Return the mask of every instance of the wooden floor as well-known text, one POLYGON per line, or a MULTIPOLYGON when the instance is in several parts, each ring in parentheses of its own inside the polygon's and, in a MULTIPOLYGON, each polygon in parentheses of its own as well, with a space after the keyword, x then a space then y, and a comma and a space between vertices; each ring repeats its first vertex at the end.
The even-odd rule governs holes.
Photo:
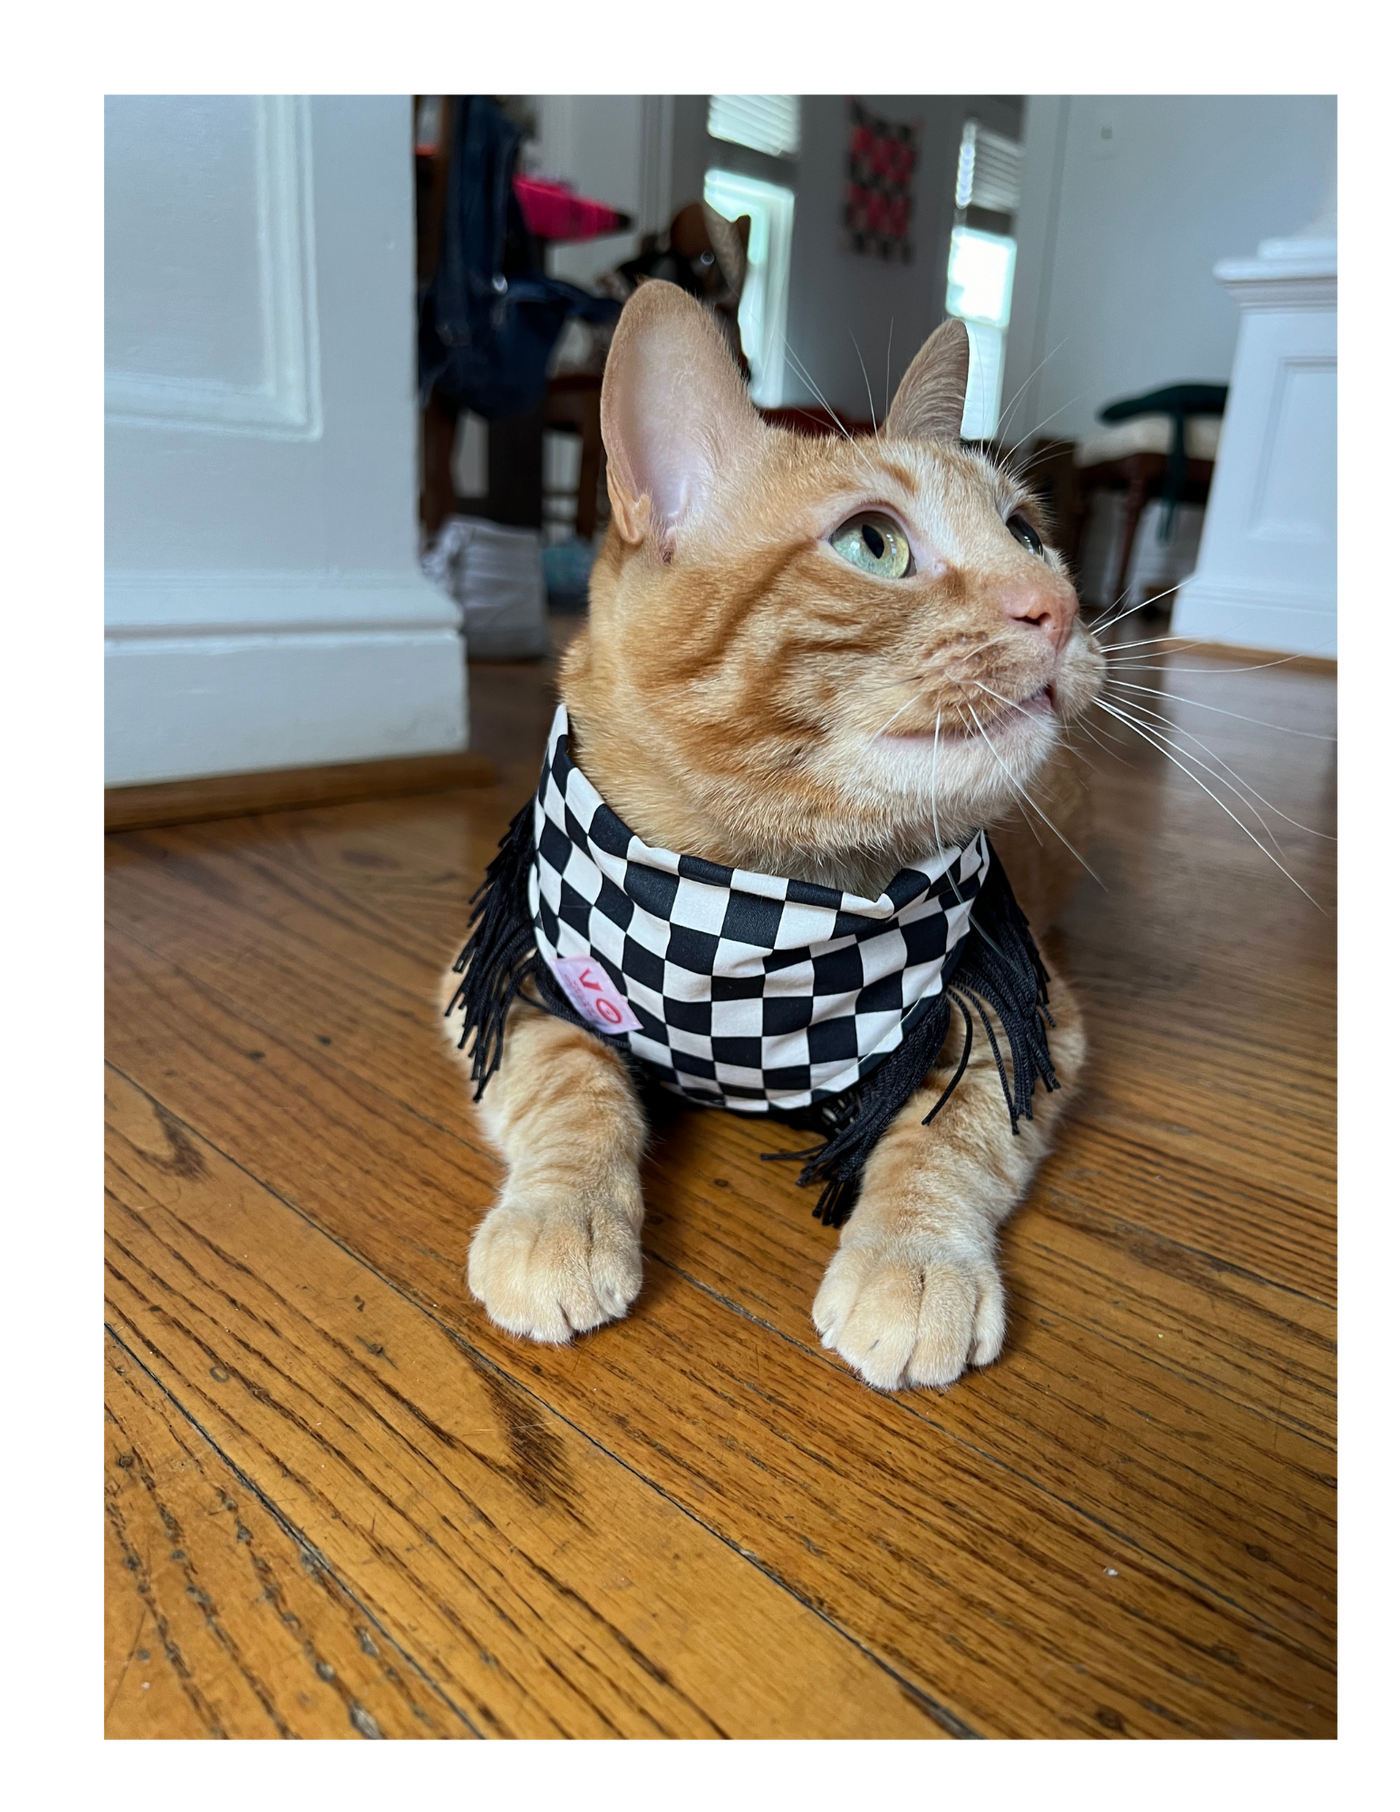
MULTIPOLYGON (((1012 1319, 1004 1357, 948 1392, 877 1396, 819 1347, 808 1310, 836 1236, 816 1224, 788 1169, 759 1162, 773 1135, 734 1117, 683 1111, 660 1132, 647 1177, 646 1284, 631 1317, 565 1349, 539 1350, 496 1332, 464 1290, 463 1254, 498 1176, 439 1046, 430 997, 497 836, 533 782, 551 705, 543 668, 481 668, 473 677, 477 741, 502 769, 498 788, 290 812, 108 838, 108 1733, 113 1736, 1325 1737, 1335 1734, 1334 1158, 1332 845, 1279 824, 1282 858, 1329 912, 1317 912, 1167 758, 1139 744, 1098 752, 1102 891, 1087 881, 1057 941, 1087 1003, 1094 1053, 1088 1089, 1003 1246, 1012 1319)), ((1184 653, 1134 677, 1218 708, 1164 707, 1295 820, 1332 830, 1333 746, 1221 713, 1331 732, 1334 681, 1287 665, 1252 672, 1184 653)))

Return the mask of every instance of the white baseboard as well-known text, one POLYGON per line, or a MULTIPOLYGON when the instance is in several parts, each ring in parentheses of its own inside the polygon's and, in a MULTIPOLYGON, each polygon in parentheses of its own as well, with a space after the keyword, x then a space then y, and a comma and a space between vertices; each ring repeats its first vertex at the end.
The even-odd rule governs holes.
POLYGON ((383 573, 112 573, 106 584, 106 785, 115 786, 462 750, 467 742, 465 663, 456 605, 414 571, 383 573))
POLYGON ((1172 635, 1187 636, 1248 648, 1335 658, 1337 651, 1337 611, 1335 598, 1298 589, 1259 586, 1196 575, 1184 582, 1173 605, 1172 635))

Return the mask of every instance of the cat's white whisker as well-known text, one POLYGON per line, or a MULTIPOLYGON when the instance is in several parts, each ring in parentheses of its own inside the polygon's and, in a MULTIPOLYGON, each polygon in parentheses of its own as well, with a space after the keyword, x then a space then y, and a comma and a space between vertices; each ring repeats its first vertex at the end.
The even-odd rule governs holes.
MULTIPOLYGON (((930 801, 933 819, 935 843, 940 853, 944 848, 939 823, 937 801, 937 770, 941 721, 941 709, 936 714, 930 792, 930 801)), ((986 944, 1000 955, 1004 955, 1000 948, 975 919, 970 916, 969 922, 986 944)), ((962 896, 955 876, 949 874, 950 884, 955 897, 961 902, 962 896)))
POLYGON ((919 700, 916 695, 905 702, 874 734, 863 747, 863 751, 870 748, 889 727, 893 723, 908 709, 919 700))
POLYGON ((874 429, 875 413, 868 375, 860 349, 859 344, 856 340, 853 329, 848 329, 854 347, 856 351, 866 389, 871 421, 874 429))
MULTIPOLYGON (((1149 728, 1168 746, 1176 750, 1183 758, 1192 762, 1213 780, 1227 788, 1252 815, 1276 850, 1282 851, 1272 828, 1245 793, 1250 794, 1271 810, 1275 810, 1267 800, 1202 742, 1182 729, 1181 734, 1201 748, 1223 773, 1219 771, 1168 734, 1164 725, 1171 729, 1181 729, 1174 721, 1146 707, 1131 707, 1145 715, 1130 717, 1138 729, 1149 728), (1237 787, 1232 781, 1240 782, 1237 787)), ((1299 829, 1307 828, 1298 824, 1299 829)))
MULTIPOLYGON (((981 682, 973 681, 973 685, 1008 707, 1036 722, 1035 715, 1029 711, 1021 704, 1007 698, 981 682)), ((1064 747, 1069 753, 1088 764, 1088 758, 1079 750, 1075 748, 1067 736, 1058 735, 1057 744, 1064 747)), ((1033 823, 1030 828, 1035 835, 1033 823)), ((1036 841, 1040 841, 1037 834, 1036 841)), ((1022 810, 1024 816, 1024 806, 1022 810)))
POLYGON ((1167 652, 1183 652, 1187 649, 1206 645, 1203 639, 1184 640, 1169 633, 1158 637, 1142 638, 1129 642, 1115 642, 1108 644, 1105 652, 1108 659, 1112 659, 1127 651, 1162 643, 1179 643, 1179 648, 1167 652))
POLYGON ((1131 614, 1146 608, 1173 593, 1178 586, 1174 583, 1150 597, 1127 609, 1123 610, 1106 622, 1101 619, 1090 627, 1096 636, 1104 633, 1131 614))
POLYGON ((1061 449, 1053 443, 1033 457, 1008 469, 1008 475, 1014 482, 1024 485, 1029 475, 1041 465, 1058 456, 1061 449))
POLYGON ((1000 412, 996 432, 999 437, 1003 425, 1011 416, 1016 406, 1030 385, 1055 355, 1068 344, 1070 335, 1066 337, 1041 360, 1019 387, 1011 399, 1000 412))
POLYGON ((791 349, 785 338, 785 357, 821 408, 829 415, 835 427, 862 460, 874 481, 878 483, 880 476, 875 466, 859 446, 855 436, 850 433, 809 375, 801 361, 791 349))
POLYGON ((1324 910, 1313 897, 1217 795, 1148 729, 1129 718, 1115 706, 1102 699, 1097 699, 1097 706, 1135 732, 1152 747, 1156 748, 1211 799, 1244 833, 1266 857, 1320 912, 1324 910))
POLYGON ((1083 391, 1043 418, 1016 442, 1007 455, 1008 459, 1013 458, 1015 454, 1031 437, 1039 432, 1059 415, 1076 405, 1088 393, 1083 391))
MULTIPOLYGON (((938 850, 942 851, 944 846, 939 823, 937 800, 937 777, 940 734, 941 736, 941 709, 936 714, 931 767, 930 798, 935 840, 938 850)), ((953 891, 957 891, 955 882, 953 891)))
POLYGON ((1142 692, 1236 719, 1258 727, 1263 727, 1277 732, 1336 743, 1337 737, 1333 734, 1312 732, 1289 726, 1282 726, 1248 716, 1181 695, 1174 694, 1157 687, 1137 685, 1114 677, 1109 679, 1106 683, 1138 692, 1142 692))
MULTIPOLYGON (((1152 708, 1134 701, 1127 703, 1118 701, 1124 710, 1136 710, 1160 725, 1167 725, 1205 752, 1216 765, 1223 770, 1223 774, 1212 776, 1228 786, 1229 782, 1224 780, 1223 776, 1228 775, 1257 800, 1286 823, 1303 832, 1321 839, 1336 842, 1335 837, 1307 826, 1293 819, 1274 805, 1206 744, 1200 739, 1170 718, 1152 708)), ((1265 827, 1277 847, 1272 831, 1265 827)), ((1172 746, 1180 749, 1180 745, 1173 742, 1172 746)), ((1189 753, 1184 750, 1179 751, 1184 754, 1189 753)), ((1237 790, 1231 786, 1230 791, 1237 790)), ((1261 825, 1265 822, 1261 817, 1261 825)))
POLYGON ((802 363, 785 338, 784 347, 785 357, 816 402, 830 417, 838 432, 854 446, 854 439, 810 377, 802 363))
POLYGON ((998 753, 978 718, 974 708, 969 702, 967 707, 986 746, 1013 786, 1026 800, 1062 843, 1100 886, 1104 886, 1103 881, 1083 857, 1074 848, 1016 779, 998 753))
POLYGON ((1034 720, 1034 714, 1026 710, 1024 705, 1009 699, 982 683, 974 680, 971 684, 996 699, 1003 704, 1034 720))
MULTIPOLYGON (((1074 726, 1074 734, 1082 733, 1088 736, 1099 747, 1113 759, 1126 766, 1125 758, 1108 745, 1087 723, 1080 723, 1074 726)), ((1072 746, 1068 738, 1065 746, 1072 746)), ((1084 757, 1087 762, 1090 758, 1084 757)))
POLYGON ((1183 669, 1170 666, 1154 666, 1144 662, 1138 665, 1137 671, 1152 671, 1185 676, 1211 677, 1263 670, 1292 662, 1299 657, 1291 655, 1248 666, 1230 666, 1211 669, 1183 669))

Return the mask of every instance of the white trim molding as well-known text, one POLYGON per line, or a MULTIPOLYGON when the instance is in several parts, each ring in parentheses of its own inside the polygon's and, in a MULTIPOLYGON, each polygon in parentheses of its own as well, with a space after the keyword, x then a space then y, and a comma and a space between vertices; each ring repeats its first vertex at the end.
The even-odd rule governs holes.
POLYGON ((257 383, 239 384, 146 370, 108 369, 105 374, 105 415, 111 423, 298 440, 318 439, 322 430, 312 197, 311 132, 306 96, 256 96, 248 98, 253 118, 256 167, 256 229, 262 368, 257 383))
POLYGON ((1172 634, 1266 651, 1335 658, 1337 653, 1337 614, 1335 594, 1273 585, 1266 587, 1220 577, 1209 577, 1199 572, 1182 584, 1172 618, 1172 634))
POLYGON ((108 97, 109 409, 106 470, 106 785, 115 786, 463 751, 467 741, 466 669, 459 605, 422 574, 416 510, 411 104, 405 97, 259 97, 108 97))
POLYGON ((456 605, 417 575, 364 573, 343 578, 323 573, 118 574, 108 576, 106 643, 106 785, 115 786, 301 766, 461 751, 467 742, 464 648, 456 605))
POLYGON ((1212 273, 1243 311, 1288 309, 1295 310, 1337 310, 1337 262, 1335 247, 1330 257, 1266 258, 1224 260, 1216 264, 1212 273))

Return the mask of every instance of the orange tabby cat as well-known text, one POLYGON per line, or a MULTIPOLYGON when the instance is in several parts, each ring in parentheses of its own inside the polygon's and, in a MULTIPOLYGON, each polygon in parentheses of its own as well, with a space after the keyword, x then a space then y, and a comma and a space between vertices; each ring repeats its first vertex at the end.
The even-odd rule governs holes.
MULTIPOLYGON (((1041 544, 1036 504, 1023 486, 959 443, 969 355, 964 327, 949 321, 930 337, 903 379, 878 439, 807 439, 764 426, 711 322, 678 288, 653 281, 627 303, 610 352, 601 404, 613 522, 593 573, 589 622, 568 650, 560 677, 577 763, 615 812, 646 843, 724 864, 877 896, 895 871, 1004 818, 1033 784, 1065 804, 1062 731, 1096 696, 1104 666, 1058 554, 1041 544)), ((874 1386, 945 1385, 999 1353, 1005 1322, 995 1231, 1025 1190, 1083 1062, 1081 1016, 1062 978, 1050 972, 1051 1054, 1063 1091, 1036 1095, 1034 1117, 1013 1136, 991 1048, 979 1026, 968 1071, 934 1122, 923 1125, 962 1050, 962 1028, 877 1144, 812 1311, 822 1339, 874 1386)), ((485 1124, 509 1166, 503 1190, 471 1243, 467 1282, 499 1326, 553 1343, 624 1314, 641 1287, 643 1113, 623 1061, 583 1029, 517 1002, 508 1016, 502 1066, 481 1100, 485 1124)), ((1032 920, 1044 902, 1006 852, 1032 920)))

